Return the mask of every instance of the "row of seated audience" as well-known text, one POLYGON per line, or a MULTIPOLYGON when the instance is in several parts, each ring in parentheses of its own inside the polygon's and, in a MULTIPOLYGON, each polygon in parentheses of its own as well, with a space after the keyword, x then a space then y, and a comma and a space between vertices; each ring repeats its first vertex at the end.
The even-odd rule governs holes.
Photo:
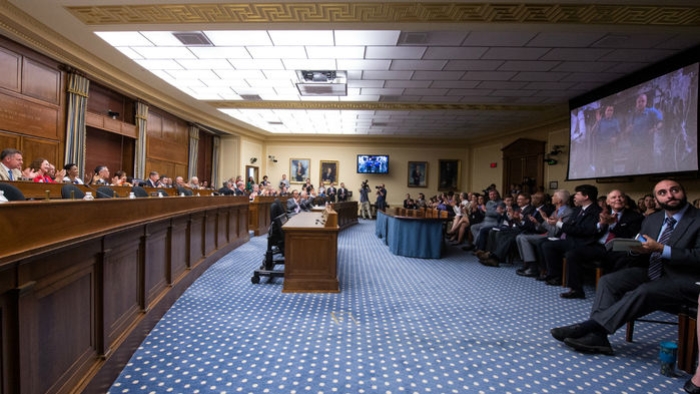
MULTIPOLYGON (((635 203, 620 190, 614 190, 599 199, 597 187, 586 184, 577 186, 573 196, 566 190, 557 190, 551 198, 541 192, 531 194, 519 190, 515 199, 510 195, 502 199, 495 188, 487 189, 488 201, 478 194, 445 195, 436 197, 435 204, 453 210, 453 218, 448 235, 455 245, 467 242, 462 248, 473 251, 483 265, 496 267, 516 253, 525 264, 515 272, 520 276, 537 278, 548 285, 560 286, 565 279, 569 290, 559 295, 566 300, 586 298, 583 288, 583 268, 594 263, 605 271, 597 286, 595 298, 589 318, 578 323, 551 329, 552 336, 574 350, 587 353, 613 354, 608 336, 624 325, 656 310, 677 311, 683 305, 697 305, 700 288, 696 283, 700 283, 700 212, 695 205, 700 201, 689 204, 683 186, 674 180, 663 180, 655 185, 653 192, 635 203), (606 244, 617 238, 638 239, 641 243, 627 251, 616 251, 606 248, 606 244), (566 278, 561 278, 564 261, 566 261, 566 278)), ((700 376, 686 382, 685 391, 697 393, 700 376)), ((411 204, 408 194, 405 204, 411 204)))

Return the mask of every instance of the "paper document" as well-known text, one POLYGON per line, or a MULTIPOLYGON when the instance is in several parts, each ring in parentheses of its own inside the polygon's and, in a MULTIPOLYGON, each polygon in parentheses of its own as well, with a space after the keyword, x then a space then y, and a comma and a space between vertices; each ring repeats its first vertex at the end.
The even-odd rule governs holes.
POLYGON ((606 249, 610 251, 614 251, 616 252, 620 251, 625 252, 630 251, 630 249, 634 247, 641 246, 642 243, 638 240, 626 238, 614 238, 605 244, 606 249))

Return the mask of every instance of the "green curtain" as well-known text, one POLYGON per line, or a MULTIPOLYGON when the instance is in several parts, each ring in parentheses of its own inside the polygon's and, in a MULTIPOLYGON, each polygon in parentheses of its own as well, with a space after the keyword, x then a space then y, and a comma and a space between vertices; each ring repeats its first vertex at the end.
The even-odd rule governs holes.
POLYGON ((199 135, 200 129, 195 125, 189 125, 189 146, 188 169, 188 180, 197 175, 197 169, 198 149, 199 135))
POLYGON ((85 117, 87 109, 87 104, 90 81, 86 78, 75 73, 68 74, 68 101, 67 114, 66 137, 64 164, 75 163, 80 171, 80 178, 84 177, 85 171, 85 156, 86 122, 85 117))
POLYGON ((216 189, 216 188, 220 187, 221 182, 219 182, 219 157, 220 145, 221 141, 219 136, 213 136, 212 161, 212 170, 211 175, 210 186, 216 189))
POLYGON ((148 111, 148 105, 142 102, 136 102, 136 122, 138 137, 136 143, 134 166, 134 177, 140 179, 145 179, 146 146, 146 135, 148 111))

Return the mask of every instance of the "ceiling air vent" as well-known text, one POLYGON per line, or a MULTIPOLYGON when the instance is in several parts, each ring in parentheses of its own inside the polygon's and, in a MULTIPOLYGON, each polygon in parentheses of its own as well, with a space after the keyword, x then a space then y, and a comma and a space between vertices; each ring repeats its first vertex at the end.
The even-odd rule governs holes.
POLYGON ((347 75, 346 71, 334 70, 297 70, 296 73, 300 82, 296 84, 299 91, 302 96, 347 96, 347 75))
POLYGON ((182 43, 187 46, 213 46, 212 42, 201 32, 177 32, 172 34, 182 43))
POLYGON ((262 99, 259 95, 251 94, 244 94, 239 96, 246 101, 262 101, 262 99))
POLYGON ((399 45, 420 45, 428 43, 428 33, 424 32, 403 32, 400 36, 399 41, 399 45))

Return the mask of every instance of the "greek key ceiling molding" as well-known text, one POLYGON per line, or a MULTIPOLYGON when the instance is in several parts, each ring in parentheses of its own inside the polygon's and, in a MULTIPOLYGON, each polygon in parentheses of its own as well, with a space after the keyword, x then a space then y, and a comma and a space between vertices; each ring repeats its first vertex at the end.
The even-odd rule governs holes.
POLYGON ((401 2, 397 3, 367 2, 307 3, 225 4, 176 4, 142 5, 80 6, 66 7, 72 14, 87 25, 168 24, 237 23, 464 23, 518 23, 563 24, 629 25, 664 26, 700 26, 700 6, 569 4, 504 4, 482 3, 415 3, 401 2))
POLYGON ((332 102, 321 102, 273 101, 242 101, 210 100, 205 102, 217 108, 234 109, 299 109, 310 110, 317 109, 324 110, 331 109, 354 110, 450 110, 473 111, 543 111, 550 110, 552 106, 516 105, 482 104, 451 104, 403 103, 332 102))

